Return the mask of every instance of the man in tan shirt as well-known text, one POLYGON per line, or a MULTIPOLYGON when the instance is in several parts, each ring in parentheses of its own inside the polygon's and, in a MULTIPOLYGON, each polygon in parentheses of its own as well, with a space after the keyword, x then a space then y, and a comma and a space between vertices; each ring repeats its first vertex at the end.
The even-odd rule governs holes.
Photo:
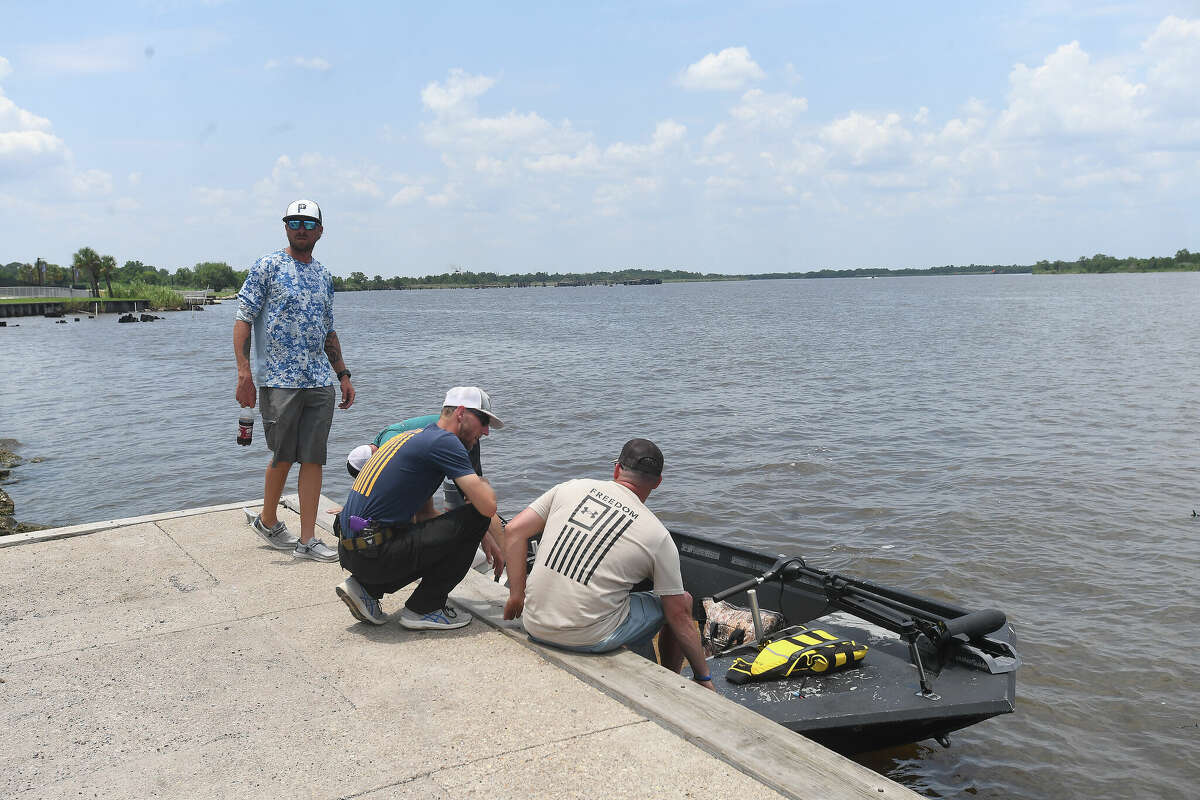
POLYGON ((683 588, 678 552, 666 528, 643 503, 662 480, 663 455, 650 440, 635 438, 626 443, 614 465, 612 480, 577 479, 557 485, 536 500, 507 526, 505 538, 510 594, 503 613, 506 620, 521 616, 526 631, 535 641, 578 652, 601 653, 646 642, 661 630, 659 645, 663 665, 678 673, 686 656, 699 683, 713 689, 695 621, 691 618, 692 598, 683 588), (527 581, 525 555, 529 538, 543 532, 534 568, 527 581), (632 587, 646 579, 653 579, 653 592, 631 592, 632 587))

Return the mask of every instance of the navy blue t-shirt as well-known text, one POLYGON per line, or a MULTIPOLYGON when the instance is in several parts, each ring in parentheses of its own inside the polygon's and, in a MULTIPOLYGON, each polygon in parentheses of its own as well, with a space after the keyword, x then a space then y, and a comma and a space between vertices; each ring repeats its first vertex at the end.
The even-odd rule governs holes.
POLYGON ((385 524, 405 523, 422 508, 438 488, 444 478, 454 479, 475 473, 464 446, 457 436, 433 424, 423 429, 403 432, 388 440, 366 463, 355 480, 342 513, 342 529, 347 532, 349 516, 355 516, 385 524))

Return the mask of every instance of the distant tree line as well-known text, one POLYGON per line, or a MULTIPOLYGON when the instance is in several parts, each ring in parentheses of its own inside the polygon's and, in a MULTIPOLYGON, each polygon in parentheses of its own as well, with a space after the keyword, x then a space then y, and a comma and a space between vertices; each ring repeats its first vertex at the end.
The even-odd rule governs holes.
POLYGON ((90 288, 93 296, 100 297, 99 285, 103 281, 109 296, 113 296, 112 284, 140 284, 177 288, 211 289, 217 292, 236 291, 245 280, 246 271, 235 270, 225 262, 201 262, 192 267, 179 267, 173 272, 131 259, 118 268, 115 257, 108 255, 101 255, 89 247, 83 247, 74 253, 71 265, 63 267, 37 258, 34 263, 11 262, 0 266, 0 285, 49 286, 90 288))
POLYGON ((335 290, 342 291, 500 285, 526 285, 551 284, 562 281, 615 282, 652 278, 668 281, 702 281, 881 277, 895 276, 1091 272, 1186 270, 1200 270, 1200 256, 1182 248, 1174 257, 1118 259, 1100 254, 1090 258, 1082 256, 1077 262, 1041 261, 1035 265, 995 264, 944 265, 926 268, 895 268, 869 267, 845 269, 824 269, 802 272, 753 273, 736 275, 692 272, 675 269, 661 270, 630 268, 583 273, 561 272, 540 272, 503 275, 491 272, 476 272, 459 269, 446 273, 414 277, 385 278, 379 275, 369 278, 362 272, 352 272, 348 278, 334 277, 335 290))
POLYGON ((1089 257, 1083 256, 1073 263, 1056 260, 1052 262, 1043 260, 1034 265, 1033 271, 1038 274, 1172 271, 1200 270, 1200 253, 1192 253, 1186 248, 1177 251, 1174 257, 1129 258, 1121 258, 1100 254, 1089 257))
POLYGON ((679 270, 656 270, 637 268, 579 273, 542 271, 529 273, 502 274, 457 269, 451 272, 415 277, 398 276, 386 278, 379 275, 369 278, 362 272, 354 271, 346 278, 334 276, 334 286, 336 291, 350 291, 392 289, 409 289, 436 286, 449 287, 503 285, 509 286, 551 284, 556 282, 586 280, 596 282, 618 282, 648 278, 679 281, 688 280, 723 280, 740 279, 741 276, 696 273, 679 270))
MULTIPOLYGON (((453 271, 416 277, 395 276, 390 278, 354 271, 346 278, 333 276, 335 291, 352 291, 433 287, 506 286, 551 284, 563 281, 609 282, 615 283, 652 278, 667 281, 705 281, 983 274, 1033 273, 1038 274, 1200 270, 1200 254, 1181 248, 1174 257, 1120 258, 1099 254, 1071 262, 1042 260, 1033 265, 949 265, 926 268, 880 268, 824 269, 802 272, 753 273, 736 275, 692 272, 676 269, 623 268, 582 273, 557 271, 505 274, 473 271, 457 268, 453 271)), ((207 288, 219 292, 235 292, 244 281, 248 270, 235 270, 224 262, 199 262, 193 268, 181 267, 172 272, 133 259, 118 267, 114 258, 85 247, 74 253, 72 264, 64 268, 37 258, 34 263, 11 262, 0 266, 0 285, 74 286, 87 282, 94 296, 99 296, 99 283, 103 280, 111 297, 113 282, 177 288, 207 288)))
POLYGON ((835 270, 824 269, 802 273, 772 274, 762 274, 743 276, 749 279, 773 279, 782 277, 797 278, 819 278, 842 277, 852 278, 869 277, 931 275, 994 274, 1005 274, 1030 273, 1033 267, 1020 265, 983 265, 972 264, 963 266, 949 265, 926 268, 862 268, 835 270))

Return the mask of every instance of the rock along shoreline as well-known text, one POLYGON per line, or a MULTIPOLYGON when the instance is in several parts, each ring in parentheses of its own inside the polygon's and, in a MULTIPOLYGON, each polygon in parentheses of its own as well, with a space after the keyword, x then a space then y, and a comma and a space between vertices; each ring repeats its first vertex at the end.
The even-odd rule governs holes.
MULTIPOLYGON (((12 534, 46 529, 46 526, 30 523, 23 523, 18 521, 15 516, 15 503, 2 486, 0 486, 0 536, 12 534)), ((13 467, 22 465, 25 461, 13 451, 20 445, 17 441, 12 439, 0 439, 0 483, 8 482, 13 467)), ((33 459, 33 463, 42 459, 33 459)))

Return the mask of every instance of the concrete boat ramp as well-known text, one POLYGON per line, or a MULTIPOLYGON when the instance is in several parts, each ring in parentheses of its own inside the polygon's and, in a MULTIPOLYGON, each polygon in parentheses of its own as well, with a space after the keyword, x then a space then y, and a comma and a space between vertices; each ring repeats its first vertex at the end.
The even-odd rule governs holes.
MULTIPOLYGON (((332 589, 345 576, 338 565, 300 561, 264 546, 245 524, 240 503, 0 537, 2 617, 0 795, 4 797, 503 798, 916 798, 909 790, 627 652, 594 657, 540 648, 499 616, 507 590, 472 572, 451 597, 483 618, 455 632, 409 632, 393 621, 378 627, 356 623, 332 589)), ((383 609, 395 615, 404 597, 389 594, 383 609)), ((294 512, 280 510, 293 531, 300 524, 294 512)))

